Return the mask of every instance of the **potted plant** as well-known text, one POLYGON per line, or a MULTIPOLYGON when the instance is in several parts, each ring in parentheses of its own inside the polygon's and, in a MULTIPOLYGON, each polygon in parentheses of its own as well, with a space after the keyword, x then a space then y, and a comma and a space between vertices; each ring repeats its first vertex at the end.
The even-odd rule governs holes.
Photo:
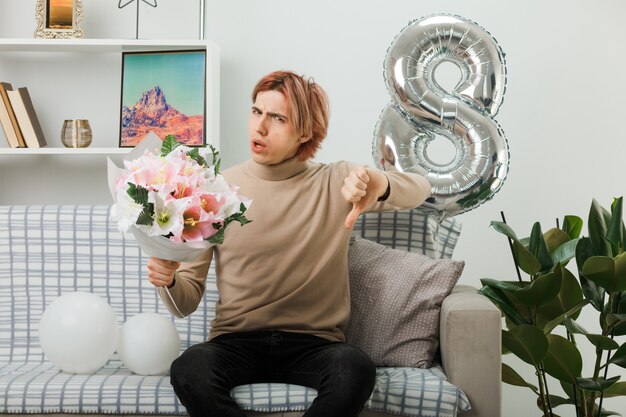
POLYGON ((534 223, 529 237, 521 238, 503 221, 493 221, 490 226, 508 238, 518 276, 517 280, 482 279, 481 293, 489 298, 501 311, 505 319, 506 329, 502 331, 503 354, 512 353, 536 370, 537 385, 528 382, 509 366, 503 363, 502 382, 531 389, 537 396, 537 404, 544 416, 556 416, 553 410, 557 406, 571 405, 575 407, 577 417, 594 417, 620 414, 602 409, 603 398, 626 395, 626 381, 619 382, 620 376, 614 374, 615 366, 626 368, 626 344, 623 339, 626 332, 626 231, 622 217, 623 197, 614 199, 609 212, 594 199, 589 212, 586 236, 581 236, 583 221, 579 216, 565 216, 561 226, 549 229, 544 233, 539 222, 534 223), (578 343, 591 343, 595 349, 593 373, 583 375, 583 358, 578 348, 578 343), (587 330, 576 321, 583 308, 594 309, 598 316, 599 329, 587 330), (566 397, 550 394, 549 381, 555 382, 555 378, 565 391, 566 397), (577 267, 569 265, 574 258, 577 267), (520 270, 528 276, 524 280, 520 270))

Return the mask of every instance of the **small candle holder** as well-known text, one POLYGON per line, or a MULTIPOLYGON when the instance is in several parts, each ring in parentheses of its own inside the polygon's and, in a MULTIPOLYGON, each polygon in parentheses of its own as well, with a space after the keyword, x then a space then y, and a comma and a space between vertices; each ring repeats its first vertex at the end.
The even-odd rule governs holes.
POLYGON ((61 140, 64 146, 70 148, 84 148, 90 146, 92 139, 92 131, 88 120, 82 119, 78 119, 76 120, 65 120, 63 124, 61 135, 61 140))

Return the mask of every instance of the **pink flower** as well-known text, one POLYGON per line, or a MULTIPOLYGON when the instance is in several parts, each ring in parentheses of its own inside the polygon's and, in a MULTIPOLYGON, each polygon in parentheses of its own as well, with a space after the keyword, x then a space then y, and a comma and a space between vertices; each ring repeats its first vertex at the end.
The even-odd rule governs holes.
POLYGON ((220 202, 215 194, 203 194, 199 197, 200 201, 200 204, 203 210, 208 213, 212 213, 216 215, 219 211, 220 207, 224 205, 224 199, 220 202))
POLYGON ((215 234, 218 230, 213 227, 213 223, 219 222, 215 218, 207 213, 199 206, 193 206, 184 211, 183 216, 183 230, 181 236, 184 241, 188 242, 201 241, 215 234))

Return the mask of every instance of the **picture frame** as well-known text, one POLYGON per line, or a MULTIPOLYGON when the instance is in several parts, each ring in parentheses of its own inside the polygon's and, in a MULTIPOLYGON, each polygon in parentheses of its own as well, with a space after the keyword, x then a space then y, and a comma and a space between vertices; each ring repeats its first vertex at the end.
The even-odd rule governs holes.
POLYGON ((84 35, 80 25, 83 19, 83 0, 36 0, 36 29, 34 34, 35 38, 53 39, 57 38, 64 39, 82 38, 84 35))
POLYGON ((179 142, 188 146, 206 146, 207 52, 204 48, 180 50, 129 52, 122 52, 122 63, 119 148, 135 147, 148 133, 153 132, 163 140, 167 135, 174 135, 179 142))

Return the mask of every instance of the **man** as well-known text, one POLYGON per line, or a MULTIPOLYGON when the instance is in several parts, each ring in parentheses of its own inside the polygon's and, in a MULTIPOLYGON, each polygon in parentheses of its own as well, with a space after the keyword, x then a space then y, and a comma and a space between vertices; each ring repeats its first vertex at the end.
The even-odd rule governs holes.
POLYGON ((350 231, 359 214, 367 210, 415 208, 430 195, 431 187, 423 176, 381 171, 344 162, 324 164, 310 162, 326 135, 329 115, 326 93, 318 84, 291 72, 280 71, 269 74, 258 82, 252 93, 253 104, 249 118, 249 144, 252 157, 250 161, 227 170, 223 174, 229 182, 238 185, 242 194, 253 199, 246 216, 253 222, 242 227, 230 227, 224 243, 209 250, 195 262, 185 264, 153 258, 148 261, 148 277, 172 313, 180 316, 191 314, 202 299, 205 280, 211 260, 216 259, 217 284, 220 295, 208 342, 189 347, 171 366, 171 384, 191 417, 241 417, 246 416, 230 396, 230 389, 239 385, 261 382, 280 382, 314 387, 319 394, 304 416, 341 417, 357 416, 371 393, 375 378, 375 367, 363 352, 345 343, 343 331, 348 320, 350 306, 347 261, 350 231))

